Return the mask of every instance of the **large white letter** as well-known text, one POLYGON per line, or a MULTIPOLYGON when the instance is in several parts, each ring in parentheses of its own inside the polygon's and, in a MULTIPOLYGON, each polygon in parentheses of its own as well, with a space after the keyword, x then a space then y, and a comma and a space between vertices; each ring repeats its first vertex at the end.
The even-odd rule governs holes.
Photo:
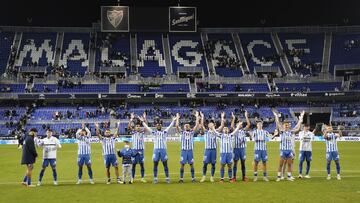
POLYGON ((267 48, 270 49, 271 49, 271 44, 262 40, 255 40, 251 42, 247 45, 248 53, 252 55, 252 59, 255 63, 260 65, 263 66, 273 66, 271 65, 275 62, 270 61, 266 62, 265 61, 263 62, 258 58, 254 55, 253 49, 255 46, 256 45, 262 45, 267 48))
POLYGON ((221 50, 226 50, 224 51, 228 54, 230 58, 235 59, 237 58, 235 54, 231 49, 229 45, 226 45, 222 44, 224 43, 218 42, 215 44, 215 48, 213 56, 214 59, 212 61, 215 66, 217 66, 217 65, 219 61, 215 58, 220 57, 220 54, 221 50))
POLYGON ((174 45, 172 50, 172 54, 175 60, 180 64, 186 67, 195 67, 198 65, 200 65, 201 61, 202 54, 199 54, 195 51, 191 52, 187 52, 185 53, 187 57, 193 56, 195 59, 190 64, 189 60, 185 60, 184 58, 179 57, 179 50, 183 47, 190 47, 194 49, 197 47, 198 43, 190 40, 181 40, 174 45))
MULTIPOLYGON (((294 49, 298 49, 293 46, 296 44, 306 44, 306 39, 293 39, 291 40, 285 40, 286 45, 287 43, 287 48, 290 50, 294 49)), ((294 56, 293 59, 295 62, 301 62, 300 58, 299 58, 296 56, 294 56)), ((309 48, 305 48, 303 49, 305 53, 310 53, 310 49, 309 48)))
POLYGON ((71 42, 63 55, 61 60, 59 62, 60 65, 66 65, 67 61, 70 60, 76 61, 79 60, 79 62, 82 58, 84 60, 81 64, 81 66, 85 67, 89 66, 89 63, 87 54, 86 54, 84 49, 84 45, 82 42, 82 40, 71 40, 71 42), (72 57, 68 58, 73 52, 74 50, 78 50, 78 56, 77 54, 72 57))
POLYGON ((53 62, 53 53, 51 44, 50 46, 50 41, 52 40, 46 39, 44 41, 40 47, 36 47, 33 39, 31 39, 29 44, 24 45, 23 49, 20 51, 19 56, 19 57, 16 62, 15 66, 22 66, 24 58, 27 56, 28 52, 30 52, 30 56, 32 60, 32 62, 36 62, 39 63, 39 59, 43 57, 43 53, 44 53, 48 63, 53 62))
POLYGON ((138 55, 142 60, 137 59, 137 66, 140 67, 144 67, 144 62, 146 61, 150 61, 155 60, 153 61, 158 61, 159 67, 165 67, 165 62, 163 58, 163 55, 161 54, 159 49, 156 49, 155 42, 155 40, 144 40, 144 42, 141 50, 140 51, 139 55, 138 55), (153 47, 154 49, 154 55, 148 55, 148 51, 150 47, 153 47))

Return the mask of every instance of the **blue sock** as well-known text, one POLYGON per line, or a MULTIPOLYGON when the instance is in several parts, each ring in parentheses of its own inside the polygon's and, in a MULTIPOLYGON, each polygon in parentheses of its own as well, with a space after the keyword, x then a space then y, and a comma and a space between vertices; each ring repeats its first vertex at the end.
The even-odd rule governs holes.
POLYGON ((45 169, 43 169, 40 171, 39 178, 39 182, 41 182, 45 171, 45 169))
POLYGON ((31 185, 31 178, 28 177, 27 180, 27 185, 31 185))
POLYGON ((232 177, 233 173, 232 175, 233 172, 231 167, 228 167, 228 176, 230 180, 233 176, 232 177))
POLYGON ((306 175, 310 174, 309 173, 310 168, 311 164, 311 162, 309 161, 307 161, 306 171, 306 175))
POLYGON ((303 161, 302 159, 299 163, 299 174, 302 174, 303 161))
POLYGON ((27 176, 25 175, 23 179, 24 184, 26 181, 27 183, 27 176))
POLYGON ((215 164, 213 162, 211 169, 211 176, 213 177, 215 173, 215 164))
POLYGON ((133 164, 132 167, 132 178, 135 178, 136 164, 133 164))
POLYGON ((79 167, 78 172, 78 179, 81 180, 82 178, 82 167, 79 167))
POLYGON ((154 169, 153 167, 154 178, 157 178, 158 170, 158 162, 154 162, 154 169))
POLYGON ((167 161, 165 161, 164 163, 163 161, 164 170, 166 178, 169 178, 169 171, 167 163, 167 161))
POLYGON ((184 168, 182 166, 180 169, 180 178, 183 179, 184 172, 184 168))
POLYGON ((53 177, 54 181, 57 181, 57 173, 55 168, 51 170, 53 171, 53 177))
POLYGON ((204 163, 203 166, 203 176, 206 176, 207 170, 207 164, 204 163))
POLYGON ((340 165, 339 161, 334 162, 336 163, 336 166, 337 174, 340 174, 340 165))
POLYGON ((246 175, 246 171, 245 160, 241 160, 241 167, 242 173, 242 177, 245 177, 246 175))
POLYGON ((267 176, 267 172, 263 172, 263 176, 266 177, 267 176))
POLYGON ((328 160, 326 168, 327 170, 327 174, 330 175, 330 166, 331 162, 329 161, 328 160))
POLYGON ((225 178, 224 177, 224 167, 221 167, 220 172, 221 179, 225 178))
POLYGON ((234 164, 233 169, 233 174, 234 178, 236 178, 237 172, 237 164, 234 164))
POLYGON ((191 176, 193 180, 195 177, 195 171, 193 166, 191 166, 191 171, 190 169, 191 172, 191 176))
POLYGON ((88 174, 90 179, 93 179, 93 174, 92 169, 89 165, 87 168, 88 168, 88 174))
POLYGON ((145 170, 144 165, 142 162, 140 165, 141 169, 140 173, 141 171, 141 178, 144 178, 145 170))

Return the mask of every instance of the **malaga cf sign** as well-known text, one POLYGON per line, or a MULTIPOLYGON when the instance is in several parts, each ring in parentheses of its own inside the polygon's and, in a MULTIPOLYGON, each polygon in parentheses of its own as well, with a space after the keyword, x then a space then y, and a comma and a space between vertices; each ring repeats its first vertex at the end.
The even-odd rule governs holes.
POLYGON ((129 7, 125 6, 102 6, 101 9, 101 28, 102 32, 129 32, 129 7))

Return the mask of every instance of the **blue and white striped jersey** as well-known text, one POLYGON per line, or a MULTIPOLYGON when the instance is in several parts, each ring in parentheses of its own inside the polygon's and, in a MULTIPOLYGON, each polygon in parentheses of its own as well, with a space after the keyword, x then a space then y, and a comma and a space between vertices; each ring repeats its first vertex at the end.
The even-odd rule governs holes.
POLYGON ((132 148, 136 150, 141 150, 145 149, 144 138, 145 136, 143 131, 140 132, 134 131, 132 133, 132 148))
POLYGON ((205 145, 205 149, 216 149, 217 147, 217 134, 213 131, 205 131, 204 136, 205 145))
POLYGON ((259 130, 257 129, 253 131, 254 137, 255 145, 254 149, 257 150, 267 150, 266 139, 269 134, 269 132, 265 130, 259 130))
POLYGON ((162 131, 155 130, 151 131, 154 136, 155 136, 154 141, 154 149, 167 149, 166 140, 168 135, 168 131, 162 131))
POLYGON ((187 131, 183 130, 185 131, 181 131, 180 137, 181 143, 181 150, 193 150, 194 135, 194 131, 190 130, 191 131, 187 131))
POLYGON ((327 139, 325 140, 326 142, 326 152, 337 152, 338 150, 337 143, 337 139, 338 137, 334 134, 336 133, 331 132, 333 133, 327 133, 327 139))
POLYGON ((293 144, 294 144, 293 141, 293 133, 290 131, 284 131, 280 132, 280 150, 292 150, 294 149, 293 144))
POLYGON ((234 136, 234 148, 246 148, 247 144, 246 146, 246 131, 242 129, 238 131, 234 136))
POLYGON ((115 142, 116 138, 111 136, 112 137, 107 137, 103 136, 101 139, 102 145, 102 151, 103 155, 111 155, 116 154, 115 146, 115 142))
POLYGON ((78 155, 90 155, 91 153, 91 148, 90 144, 91 138, 91 134, 88 128, 85 128, 85 129, 87 132, 87 134, 83 136, 80 135, 81 129, 79 129, 76 133, 76 137, 78 141, 78 155))
POLYGON ((232 144, 233 138, 232 134, 223 134, 223 133, 219 135, 220 139, 220 153, 233 153, 233 142, 232 144))

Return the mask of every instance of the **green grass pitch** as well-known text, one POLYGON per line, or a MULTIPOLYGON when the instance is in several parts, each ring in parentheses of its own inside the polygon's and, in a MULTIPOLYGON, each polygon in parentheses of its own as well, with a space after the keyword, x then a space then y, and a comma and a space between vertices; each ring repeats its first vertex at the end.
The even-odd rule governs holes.
MULTIPOLYGON (((147 143, 145 156, 146 178, 148 183, 139 183, 139 165, 137 169, 137 177, 134 185, 105 184, 105 170, 102 157, 100 144, 92 144, 92 157, 95 185, 88 184, 87 170, 84 166, 83 185, 75 185, 77 178, 77 144, 64 144, 62 149, 58 150, 57 166, 59 186, 52 186, 52 173, 49 167, 45 173, 42 187, 28 188, 19 185, 25 171, 25 167, 20 165, 21 150, 17 149, 15 145, 0 145, 0 203, 17 202, 37 203, 46 202, 92 202, 183 202, 261 202, 360 202, 360 143, 344 142, 339 142, 342 180, 338 182, 335 178, 335 164, 332 162, 332 180, 326 181, 325 144, 318 142, 313 143, 313 158, 311 170, 312 179, 302 180, 275 182, 276 172, 279 159, 279 144, 275 142, 268 143, 268 174, 270 182, 262 182, 262 172, 260 168, 258 182, 252 182, 253 174, 252 170, 253 148, 253 142, 248 143, 247 156, 247 174, 250 179, 248 183, 239 182, 219 184, 219 163, 217 163, 216 174, 216 182, 211 184, 208 180, 204 183, 191 183, 190 179, 189 166, 185 167, 185 184, 178 184, 179 172, 180 148, 179 143, 168 142, 169 165, 171 184, 165 184, 162 164, 159 165, 159 176, 160 182, 156 185, 152 184, 152 155, 153 143, 147 143)), ((202 163, 204 144, 196 141, 195 146, 195 165, 197 181, 201 178, 202 163)), ((41 157, 35 165, 33 183, 36 184, 40 169, 41 157)), ((293 176, 298 177, 298 155, 297 153, 293 176)), ((117 142, 116 146, 119 150, 123 144, 117 142)), ((40 156, 41 156, 41 149, 37 149, 40 156)), ((112 169, 111 174, 114 178, 114 170, 112 169)), ((211 169, 208 165, 208 175, 211 169)))

